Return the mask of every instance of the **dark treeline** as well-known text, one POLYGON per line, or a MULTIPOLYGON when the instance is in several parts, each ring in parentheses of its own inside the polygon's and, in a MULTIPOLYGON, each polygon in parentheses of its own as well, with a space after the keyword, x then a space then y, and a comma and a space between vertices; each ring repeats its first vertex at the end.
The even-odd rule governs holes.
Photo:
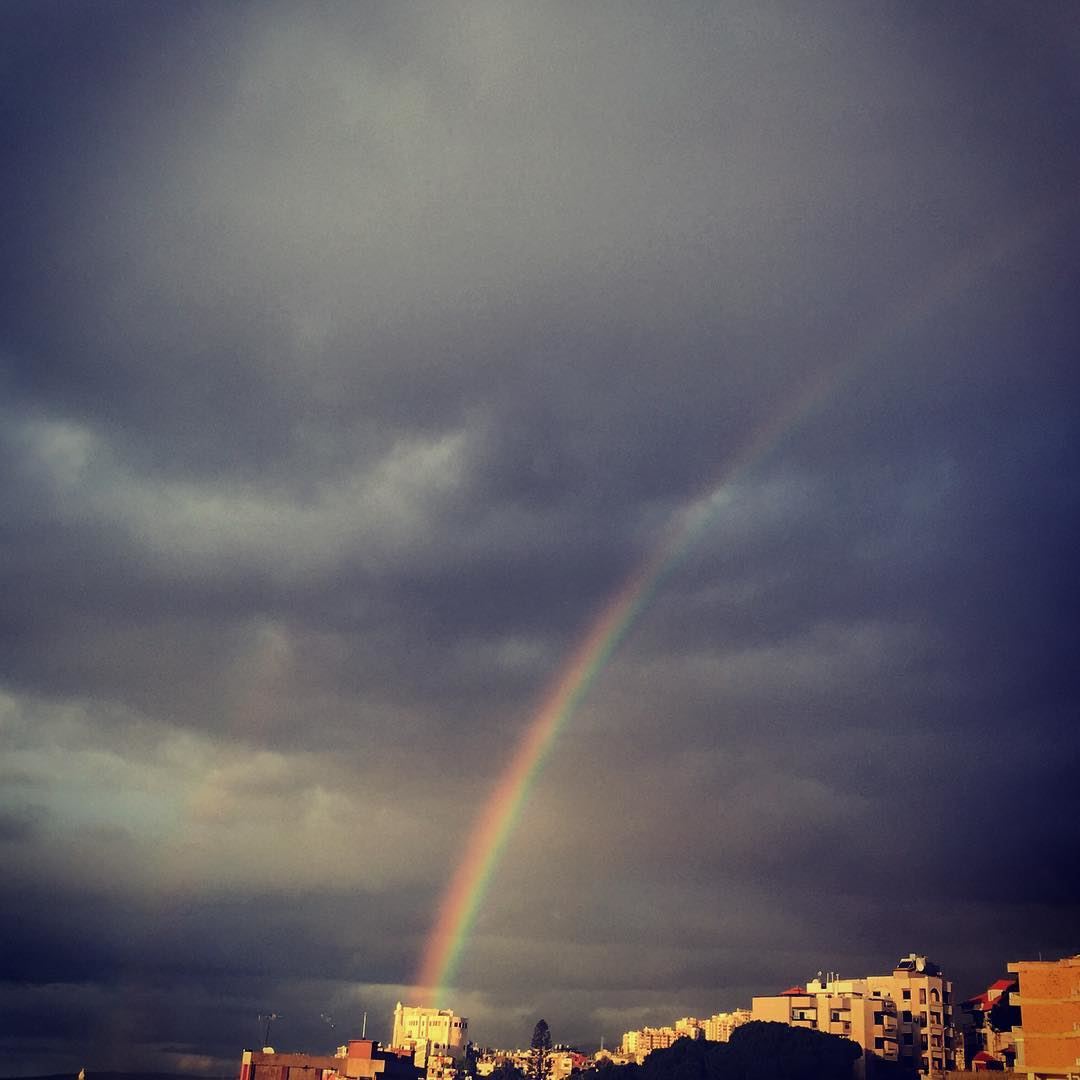
MULTIPOLYGON (((602 1065, 595 1071, 602 1080, 851 1080, 856 1062, 863 1058, 862 1049, 851 1040, 808 1029, 794 1028, 785 1024, 756 1021, 736 1028, 728 1043, 683 1038, 667 1049, 652 1051, 641 1065, 602 1065)), ((866 1080, 913 1080, 914 1074, 899 1065, 871 1057, 867 1060, 866 1080)))

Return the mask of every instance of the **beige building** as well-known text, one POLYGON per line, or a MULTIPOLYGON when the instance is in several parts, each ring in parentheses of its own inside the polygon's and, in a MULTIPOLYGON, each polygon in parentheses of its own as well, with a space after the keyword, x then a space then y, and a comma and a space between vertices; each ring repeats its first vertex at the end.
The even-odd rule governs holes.
POLYGON ((953 1069, 955 1065, 956 1034, 952 983, 944 977, 939 967, 923 955, 910 954, 900 960, 891 975, 868 977, 865 981, 869 994, 892 998, 896 1005, 899 1031, 899 1060, 925 1074, 953 1069))
POLYGON ((450 1068, 448 1061, 458 1062, 464 1056, 468 1032, 468 1022, 466 1018, 456 1016, 452 1011, 403 1005, 398 1001, 394 1014, 392 1048, 411 1051, 415 1064, 431 1073, 431 1080, 444 1077, 450 1068))
MULTIPOLYGON (((891 974, 848 980, 835 979, 830 985, 839 990, 860 993, 866 996, 892 1000, 895 1004, 897 1023, 897 1052, 899 1061, 925 1075, 954 1069, 956 1064, 956 1035, 952 983, 944 977, 939 967, 926 957, 912 953, 900 959, 891 974)), ((865 1047, 877 1051, 875 1046, 865 1047)))
POLYGON ((645 1028, 624 1033, 620 1048, 620 1052, 640 1064, 644 1061, 645 1057, 654 1050, 667 1048, 684 1035, 671 1027, 645 1028))
POLYGON ((1013 1068, 1033 1080, 1080 1080, 1080 954, 1054 962, 1022 961, 1007 964, 1007 970, 1017 976, 1019 991, 1011 995, 1011 1003, 1020 1007, 1020 1024, 1012 1029, 1017 1055, 1013 1068))
POLYGON ((731 1012, 717 1013, 704 1021, 705 1038, 710 1041, 721 1042, 728 1042, 735 1028, 750 1021, 753 1017, 750 1009, 738 1009, 731 1012))
POLYGON ((754 998, 754 1020, 776 1020, 848 1037, 881 1058, 898 1061, 926 1075, 955 1068, 952 985, 932 961, 912 953, 899 961, 891 974, 844 980, 837 976, 821 977, 774 998, 754 998))
POLYGON ((704 1021, 694 1017, 685 1017, 676 1020, 674 1026, 677 1036, 693 1039, 704 1038, 704 1021))
POLYGON ((790 1026, 808 1028, 851 1039, 866 1051, 870 1051, 889 1061, 898 1061, 896 1008, 892 1001, 883 997, 873 997, 858 991, 843 991, 830 984, 811 983, 804 989, 795 987, 778 996, 752 998, 752 1020, 780 1022, 790 1026))

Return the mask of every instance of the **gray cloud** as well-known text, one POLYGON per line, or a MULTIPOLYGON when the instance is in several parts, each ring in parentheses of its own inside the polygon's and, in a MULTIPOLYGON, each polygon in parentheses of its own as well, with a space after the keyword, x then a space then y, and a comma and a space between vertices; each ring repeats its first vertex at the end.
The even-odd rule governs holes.
POLYGON ((1077 31, 1068 7, 931 11, 742 5, 452 6, 104 5, 5 7, 3 228, 8 255, 0 272, 0 575, 0 845, 10 886, 2 900, 5 937, 18 943, 0 988, 5 1071, 139 1066, 220 1073, 269 1009, 282 1012, 281 1045, 329 1046, 369 1011, 376 1035, 412 977, 439 898, 479 808, 576 640, 687 505, 716 496, 716 514, 656 593, 557 739, 480 907, 453 1000, 482 1042, 521 1043, 542 1013, 562 1040, 612 1040, 630 1025, 733 1006, 823 968, 868 972, 915 948, 931 951, 967 992, 1020 956, 1076 950, 1076 882, 1059 855, 1076 847, 1075 620, 1076 447, 1077 31))

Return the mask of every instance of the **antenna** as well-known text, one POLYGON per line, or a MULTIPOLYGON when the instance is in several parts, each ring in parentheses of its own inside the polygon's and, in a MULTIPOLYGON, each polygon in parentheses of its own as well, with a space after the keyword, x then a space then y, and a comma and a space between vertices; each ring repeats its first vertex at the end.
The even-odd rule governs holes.
POLYGON ((363 1014, 362 1029, 362 1033, 361 1038, 366 1038, 367 1011, 365 1010, 363 1014))
POLYGON ((265 1047, 269 1046, 270 1029, 273 1021, 282 1018, 282 1015, 274 1012, 268 1014, 259 1014, 258 1019, 261 1022, 265 1020, 266 1024, 264 1033, 263 1046, 265 1047))

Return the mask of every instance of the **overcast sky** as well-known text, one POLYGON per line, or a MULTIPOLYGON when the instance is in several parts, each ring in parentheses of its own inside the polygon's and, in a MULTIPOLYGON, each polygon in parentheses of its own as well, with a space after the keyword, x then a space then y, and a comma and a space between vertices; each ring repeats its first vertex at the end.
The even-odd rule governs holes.
POLYGON ((324 1050, 361 1030, 386 1039, 467 832, 554 677, 606 602, 694 501, 715 496, 719 512, 643 613, 554 745, 479 912, 450 1001, 481 1044, 522 1045, 543 1015, 557 1040, 612 1044, 626 1028, 730 1009, 826 970, 879 974, 912 949, 933 956, 967 996, 1001 975, 1008 960, 1080 952, 1077 607, 1080 176, 1080 23, 1074 3, 87 3, 8 0, 2 7, 0 350, 0 1074, 135 1067, 230 1072, 271 1010, 279 1049, 324 1050))

